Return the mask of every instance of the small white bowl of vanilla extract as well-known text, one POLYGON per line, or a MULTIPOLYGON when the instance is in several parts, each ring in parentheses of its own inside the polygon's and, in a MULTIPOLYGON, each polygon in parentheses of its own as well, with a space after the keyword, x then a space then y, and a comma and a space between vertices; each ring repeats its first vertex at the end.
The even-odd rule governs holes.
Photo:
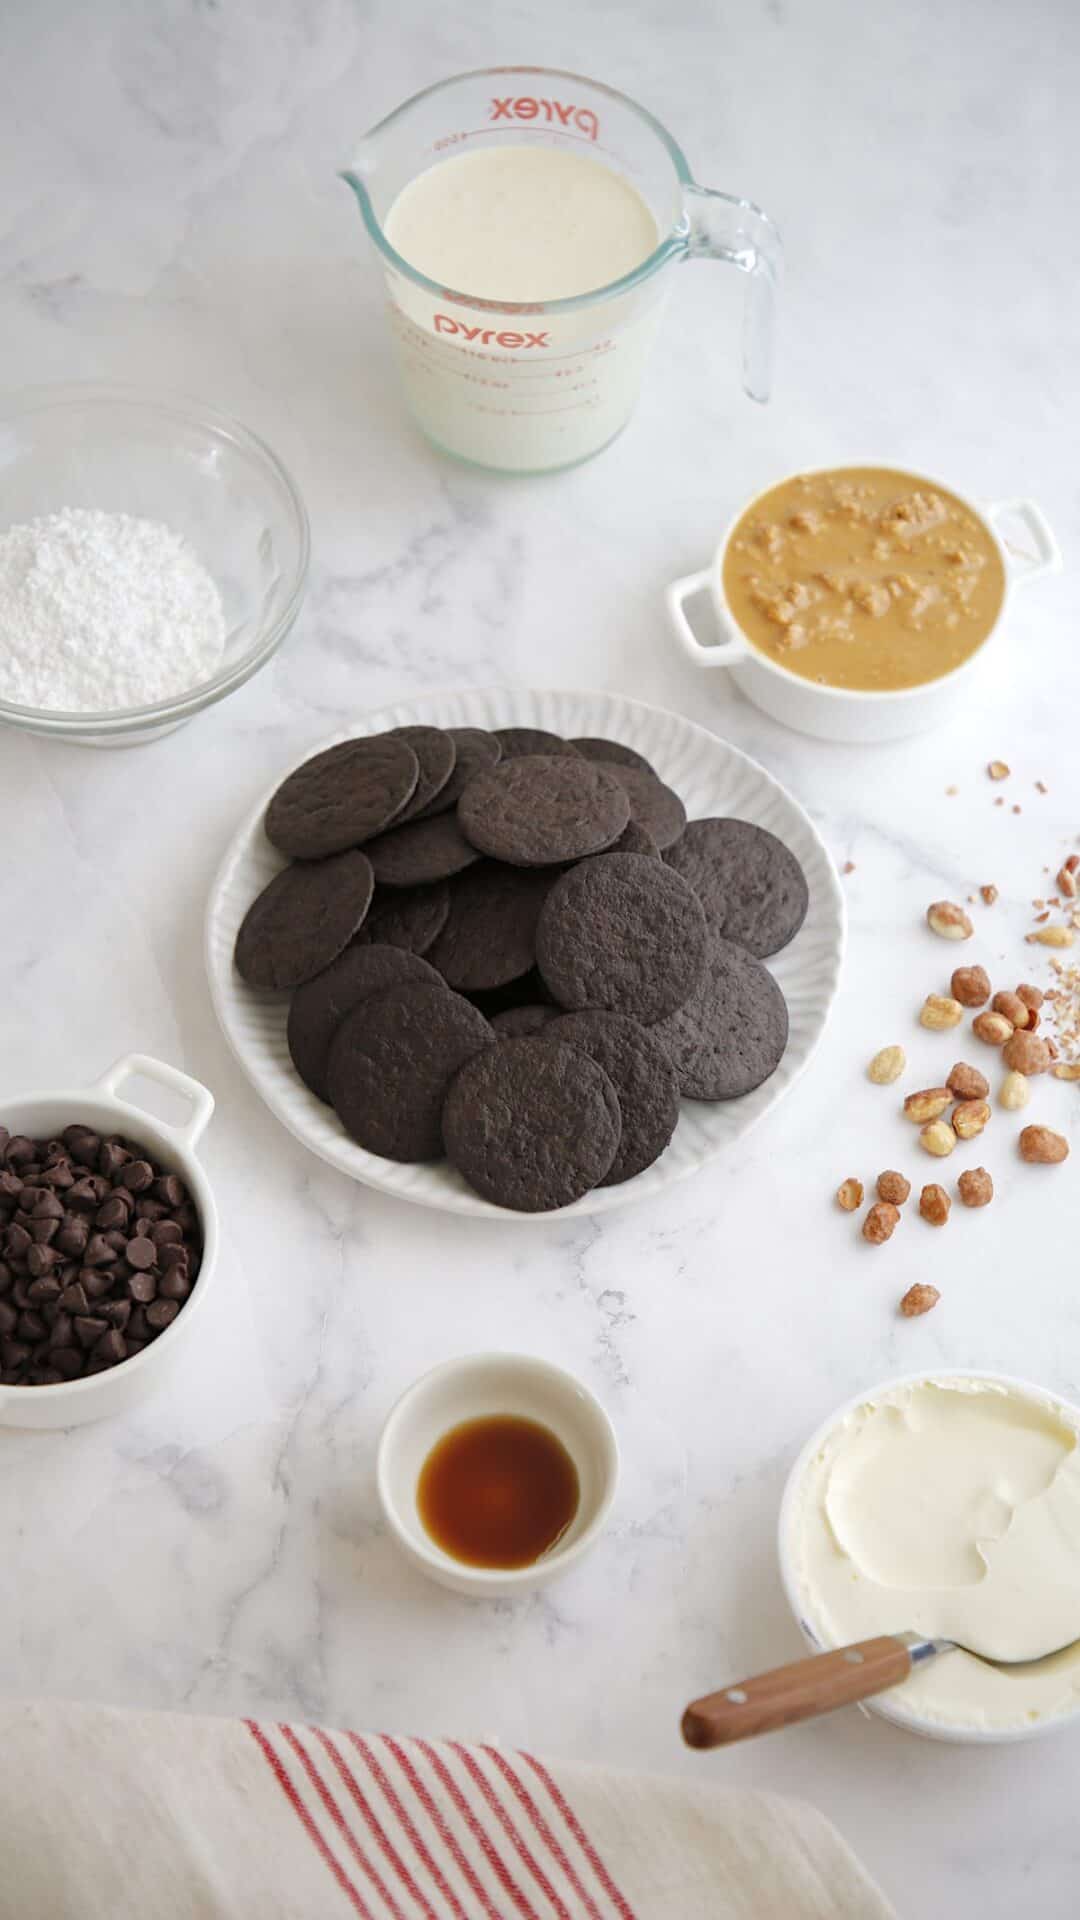
POLYGON ((544 1586, 576 1564, 600 1536, 614 1498, 619 1472, 618 1447, 610 1419, 598 1400, 574 1377, 551 1363, 528 1356, 494 1352, 462 1357, 441 1364, 414 1383, 391 1410, 380 1437, 376 1469, 380 1506, 398 1546, 416 1568, 437 1583, 463 1594, 492 1599, 544 1586))

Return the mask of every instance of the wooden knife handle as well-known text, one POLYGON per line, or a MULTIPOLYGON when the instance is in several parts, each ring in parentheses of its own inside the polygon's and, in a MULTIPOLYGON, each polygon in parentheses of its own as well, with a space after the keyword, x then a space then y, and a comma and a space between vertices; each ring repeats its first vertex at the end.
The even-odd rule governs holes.
POLYGON ((705 1749, 725 1745, 826 1713, 899 1684, 909 1676, 912 1663, 908 1646, 893 1636, 881 1636, 792 1663, 735 1684, 697 1700, 686 1709, 681 1724, 684 1741, 693 1748, 705 1749))

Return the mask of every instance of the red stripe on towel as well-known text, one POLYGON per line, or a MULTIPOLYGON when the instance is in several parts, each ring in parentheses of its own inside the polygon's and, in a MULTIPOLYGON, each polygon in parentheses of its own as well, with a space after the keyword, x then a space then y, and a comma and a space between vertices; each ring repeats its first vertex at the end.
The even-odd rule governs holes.
POLYGON ((559 1920, 572 1920, 572 1916, 543 1869, 531 1854, 524 1840, 473 1757, 465 1746, 458 1742, 450 1742, 451 1749, 457 1753, 470 1778, 478 1788, 484 1801, 555 1910, 559 1920))
POLYGON ((335 1829, 339 1833, 357 1864, 370 1880, 373 1887, 383 1903, 380 1914, 386 1913, 394 1920, 407 1920, 375 1867, 367 1858, 336 1800, 319 1773, 310 1756, 305 1750, 292 1727, 284 1723, 278 1723, 278 1731, 300 1761, 335 1829))
POLYGON ((600 1912, 593 1897, 585 1887, 559 1841, 522 1781, 505 1756, 496 1748, 486 1745, 481 1748, 506 1781, 516 1801, 528 1818, 540 1839, 546 1844, 556 1863, 585 1907, 591 1920, 601 1920, 600 1912))
POLYGON ((244 1724, 248 1729, 304 1829, 329 1870, 358 1915, 364 1920, 375 1920, 358 1889, 333 1855, 301 1800, 281 1761, 260 1727, 253 1720, 245 1720, 244 1724))
POLYGON ((433 1882, 457 1920, 468 1920, 468 1916, 416 1827, 403 1801, 376 1757, 356 1734, 350 1732, 345 1735, 358 1752, 365 1765, 411 1843, 433 1882))
POLYGON ((563 1818, 570 1832, 581 1848, 593 1871, 620 1916, 620 1920, 637 1920, 634 1911, 616 1885, 574 1812, 555 1781, 542 1764, 530 1753, 520 1753, 518 1757, 528 1765, 546 1788, 556 1808, 563 1818))
MULTIPOLYGON (((441 1838, 460 1868, 470 1887, 482 1904, 487 1920, 504 1920, 492 1903, 430 1793, 407 1754, 397 1741, 388 1736, 381 1736, 384 1743, 397 1760, 411 1787, 426 1810, 441 1838)), ((349 1738, 355 1742, 356 1736, 350 1734, 349 1738)))
POLYGON ((319 1728, 312 1728, 312 1732, 328 1755, 351 1798, 359 1811, 384 1858, 394 1870, 406 1891, 422 1910, 426 1920, 438 1920, 435 1910, 398 1853, 345 1759, 327 1732, 319 1728))
POLYGON ((457 1811, 463 1819, 504 1889, 510 1896, 525 1920, 541 1920, 524 1891, 512 1878, 505 1862, 457 1783, 453 1778, 441 1757, 427 1741, 418 1738, 414 1744, 425 1755, 440 1781, 450 1796, 457 1811))

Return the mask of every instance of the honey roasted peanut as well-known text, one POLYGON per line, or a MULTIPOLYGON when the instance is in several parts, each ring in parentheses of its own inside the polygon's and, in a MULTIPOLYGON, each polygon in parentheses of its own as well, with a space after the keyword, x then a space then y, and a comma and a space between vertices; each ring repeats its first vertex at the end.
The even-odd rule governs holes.
POLYGON ((1031 1010, 1038 1010, 1043 1006, 1045 997, 1043 991, 1036 986, 1026 983, 1022 983, 1017 986, 1016 992, 1019 999, 1031 1010))
POLYGON ((959 1001, 951 997, 933 994, 928 994, 919 1013, 919 1024, 932 1031, 944 1031, 959 1025, 963 1018, 963 1007, 959 1001))
POLYGON ((837 1190, 836 1195, 837 1204, 846 1212, 856 1211, 862 1203, 864 1195, 863 1183, 855 1177, 849 1177, 843 1181, 837 1190))
POLYGON ((940 901, 931 904, 926 913, 927 924, 934 933, 943 938, 955 941, 969 939, 974 931, 971 919, 964 909, 955 903, 947 901, 940 901))
POLYGON ((987 1170, 982 1166, 972 1169, 967 1169, 960 1174, 957 1183, 958 1194, 965 1207, 976 1208, 986 1206, 993 1199, 994 1189, 992 1178, 987 1170))
POLYGON ((985 1076, 976 1069, 963 1062, 958 1062, 953 1067, 946 1083, 947 1090, 959 1100, 982 1100, 987 1098, 989 1093, 989 1084, 985 1076))
POLYGON ((958 1138, 966 1140, 976 1137, 984 1130, 991 1116, 990 1105, 984 1100, 970 1100, 960 1103, 954 1110, 951 1117, 951 1125, 958 1138))
POLYGON ((1034 1164, 1059 1164, 1069 1156, 1069 1144, 1065 1137, 1042 1125, 1030 1125, 1022 1129, 1019 1139, 1019 1149, 1022 1160, 1034 1164))
POLYGON ((994 994, 992 1002, 992 1010, 1001 1014, 1017 1029, 1026 1029, 1031 1023, 1031 1010, 1025 1001, 1016 993, 1006 990, 994 994))
POLYGON ((1036 930, 1028 933, 1025 938, 1028 943, 1035 943, 1050 947, 1063 948, 1072 946, 1075 936, 1072 928, 1058 924, 1041 926, 1036 930))
POLYGON ((880 1049, 872 1058, 867 1069, 868 1078, 875 1084, 881 1085, 890 1084, 900 1077, 906 1065, 906 1056, 903 1048, 895 1043, 880 1049))
POLYGON ((940 1184, 930 1183, 923 1187, 920 1196, 919 1208, 920 1216, 930 1224, 939 1227, 944 1225, 948 1220, 951 1208, 951 1201, 947 1192, 940 1184))
POLYGON ((1000 1047, 1011 1037, 1014 1031, 1011 1023, 1002 1014, 987 1010, 976 1015, 972 1023, 972 1029, 976 1036, 986 1044, 1000 1047))
POLYGON ((1028 1076, 1044 1072, 1049 1068, 1051 1058, 1047 1041, 1040 1036, 1016 1030, 1002 1047, 1002 1058, 1007 1067, 1028 1076))
POLYGON ((899 1207, 905 1203, 910 1194, 911 1184, 904 1175, 895 1170, 885 1170, 878 1177, 876 1188, 879 1199, 899 1207))
POLYGON ((940 1298, 939 1290, 927 1283, 915 1283, 904 1295, 899 1304, 899 1312, 905 1317, 918 1317, 930 1311, 937 1303, 940 1298))
POLYGON ((921 1090, 906 1097, 903 1103, 903 1112, 906 1117, 920 1125, 934 1120, 940 1117, 951 1103, 952 1098, 948 1086, 921 1090))
POLYGON ((900 1213, 895 1204, 879 1200, 873 1204, 868 1211, 863 1223, 862 1230, 863 1237, 872 1245, 881 1245, 890 1238, 900 1220, 900 1213))
POLYGON ((991 982, 983 966, 957 967, 951 975, 950 987, 953 998, 966 1007, 977 1008, 986 1004, 991 994, 991 982))

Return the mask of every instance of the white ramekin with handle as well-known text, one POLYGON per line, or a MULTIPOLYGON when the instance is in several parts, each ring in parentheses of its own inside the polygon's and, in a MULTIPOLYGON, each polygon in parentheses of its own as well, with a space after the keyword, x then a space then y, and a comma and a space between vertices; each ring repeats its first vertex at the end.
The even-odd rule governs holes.
MULTIPOLYGON (((951 493, 981 523, 1002 557, 1006 586, 999 614, 985 639, 966 660, 946 674, 913 687, 884 691, 839 688, 802 678, 749 642, 728 606, 722 581, 728 545, 736 528, 766 494, 800 475, 773 482, 738 511, 726 530, 709 567, 672 582, 666 590, 666 603, 673 629, 687 656, 699 669, 724 669, 747 699, 784 724, 816 738, 855 744, 889 741, 934 727, 949 720, 969 696, 969 683, 1007 623, 1012 593, 1041 575, 1062 570, 1062 556, 1052 530, 1038 505, 1030 500, 1009 500, 978 506, 945 482, 895 469, 902 479, 951 493), (710 643, 698 638, 687 615, 687 601, 708 591, 719 636, 710 643), (1023 527, 1031 542, 1031 552, 1007 545, 999 528, 1011 521, 1023 527)), ((831 468, 803 470, 803 477, 837 471, 831 468)))
POLYGON ((99 1374, 47 1386, 0 1385, 0 1426, 41 1429, 67 1428, 128 1410, 168 1376, 193 1333, 216 1273, 219 1238, 218 1215, 212 1192, 194 1150, 213 1113, 215 1101, 209 1090, 194 1078, 150 1056, 130 1053, 119 1060, 90 1088, 19 1095, 0 1103, 0 1123, 12 1133, 48 1138, 69 1124, 86 1124, 106 1134, 124 1134, 149 1150, 166 1169, 182 1178, 199 1215, 203 1232, 202 1262, 190 1295, 173 1322, 138 1354, 99 1374), (187 1101, 188 1117, 179 1124, 167 1123, 120 1096, 120 1088, 138 1076, 187 1101))

